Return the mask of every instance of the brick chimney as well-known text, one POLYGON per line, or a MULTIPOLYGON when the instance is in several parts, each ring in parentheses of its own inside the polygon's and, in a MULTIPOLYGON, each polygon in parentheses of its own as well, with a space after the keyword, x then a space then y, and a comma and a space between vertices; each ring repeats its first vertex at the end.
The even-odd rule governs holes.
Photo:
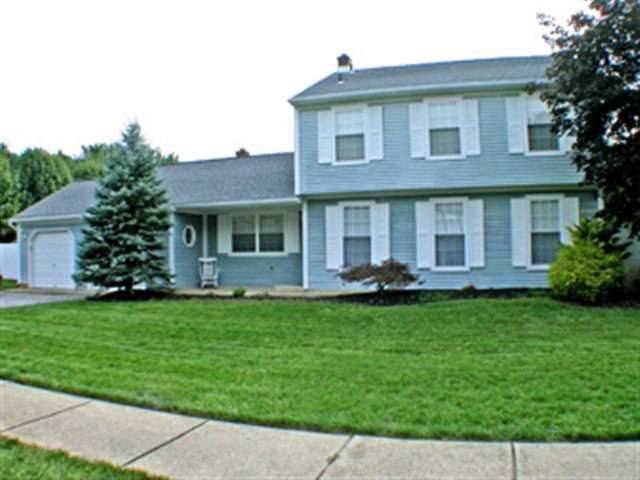
POLYGON ((242 158, 249 157, 250 155, 249 150, 248 152, 245 148, 241 148, 235 152, 235 153, 236 158, 242 158))
POLYGON ((344 53, 337 57, 338 64, 338 68, 337 69, 338 73, 347 73, 352 71, 353 70, 353 66, 351 58, 345 53, 344 53))

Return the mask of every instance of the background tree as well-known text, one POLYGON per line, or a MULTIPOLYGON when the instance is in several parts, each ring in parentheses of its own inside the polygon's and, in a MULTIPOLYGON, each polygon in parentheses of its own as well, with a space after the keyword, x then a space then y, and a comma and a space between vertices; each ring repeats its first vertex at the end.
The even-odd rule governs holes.
POLYGON ((9 226, 8 221, 16 212, 18 207, 18 202, 16 197, 17 193, 14 185, 14 181, 8 158, 0 152, 0 243, 15 241, 15 231, 9 226))
MULTIPOLYGON (((97 143, 99 144, 83 145, 81 154, 71 162, 72 173, 75 180, 92 180, 101 178, 105 173, 110 156, 117 152, 120 146, 116 143, 107 144, 105 143, 97 143)), ((159 149, 150 149, 155 160, 158 165, 163 165, 178 163, 178 156, 174 154, 163 155, 159 149)))
POLYGON ((163 255, 163 239, 170 226, 167 195, 156 176, 157 158, 152 148, 145 144, 138 124, 132 122, 123 134, 122 143, 109 158, 106 175, 100 180, 96 196, 96 205, 88 210, 85 217, 89 227, 83 230, 84 238, 80 247, 78 262, 79 272, 73 276, 77 283, 90 283, 98 286, 123 290, 130 296, 135 285, 143 283, 150 289, 163 289, 168 287, 171 279, 163 255))
POLYGON ((540 23, 550 30, 545 39, 553 47, 552 64, 546 73, 550 83, 542 87, 541 97, 550 107, 553 115, 555 132, 576 137, 572 154, 574 163, 585 175, 586 182, 597 186, 603 196, 605 209, 599 215, 617 228, 628 227, 634 237, 640 238, 640 3, 636 0, 593 0, 589 3, 592 13, 579 12, 571 17, 568 28, 561 27, 550 16, 539 15, 540 23))
POLYGON ((20 209, 24 209, 68 184, 72 182, 72 176, 66 161, 62 155, 51 155, 43 149, 36 148, 26 150, 20 155, 17 173, 17 178, 19 191, 20 209))

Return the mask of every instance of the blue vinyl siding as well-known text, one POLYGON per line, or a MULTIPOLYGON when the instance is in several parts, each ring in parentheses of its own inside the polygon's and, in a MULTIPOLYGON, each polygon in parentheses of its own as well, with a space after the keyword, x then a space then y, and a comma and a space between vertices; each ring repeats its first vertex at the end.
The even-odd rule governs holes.
POLYGON ((175 220, 174 227, 175 277, 175 286, 179 288, 190 288, 199 286, 198 259, 203 256, 203 227, 202 216, 177 213, 174 216, 175 220), (187 247, 183 241, 183 230, 188 225, 194 226, 196 233, 196 243, 191 247, 187 247))
MULTIPOLYGON (((530 271, 512 266, 510 218, 510 199, 523 195, 492 194, 488 195, 467 195, 471 199, 484 199, 485 229, 485 268, 473 268, 470 272, 433 272, 416 269, 415 201, 428 200, 428 197, 406 197, 374 198, 374 200, 388 202, 390 207, 391 256, 398 261, 410 264, 412 271, 418 273, 423 284, 418 288, 435 289, 457 289, 472 284, 477 288, 534 288, 547 286, 547 273, 543 271, 530 271)), ((309 245, 309 289, 326 289, 349 288, 349 284, 343 284, 335 275, 336 271, 326 271, 325 260, 325 206, 336 203, 325 201, 308 201, 309 221, 309 236, 312 240, 309 245)), ((584 217, 593 216, 596 208, 596 201, 592 193, 567 193, 567 196, 579 195, 580 201, 580 214, 584 217)))
POLYGON ((220 286, 270 287, 277 285, 302 285, 302 259, 301 254, 289 254, 284 256, 248 257, 236 257, 217 253, 217 218, 214 214, 208 217, 208 247, 209 255, 218 258, 218 264, 220 271, 220 286))
MULTIPOLYGON (((84 236, 82 230, 87 226, 85 221, 65 222, 48 222, 43 221, 39 222, 21 223, 20 252, 19 267, 22 273, 23 282, 29 282, 29 262, 28 255, 30 254, 29 247, 29 240, 33 233, 39 230, 69 229, 74 238, 74 256, 75 260, 74 267, 74 273, 77 268, 77 257, 80 246, 84 236)), ((163 239, 164 248, 160 254, 168 258, 167 249, 167 235, 163 235, 163 239)))
POLYGON ((481 155, 459 160, 430 160, 410 158, 410 145, 409 101, 384 104, 383 113, 384 159, 361 165, 338 165, 318 164, 317 111, 301 111, 299 120, 300 186, 302 195, 333 193, 364 192, 422 189, 561 185, 576 185, 582 178, 571 163, 569 156, 527 156, 520 154, 509 154, 508 147, 505 94, 490 96, 479 96, 479 111, 481 155))
MULTIPOLYGON (((23 283, 30 283, 29 260, 30 251, 29 248, 31 239, 34 233, 40 230, 45 230, 68 229, 72 234, 74 242, 74 247, 77 252, 83 237, 82 229, 87 225, 82 222, 77 221, 75 222, 31 222, 21 224, 20 251, 19 268, 21 272, 23 283)), ((77 254, 74 266, 74 272, 76 271, 77 263, 77 254)))

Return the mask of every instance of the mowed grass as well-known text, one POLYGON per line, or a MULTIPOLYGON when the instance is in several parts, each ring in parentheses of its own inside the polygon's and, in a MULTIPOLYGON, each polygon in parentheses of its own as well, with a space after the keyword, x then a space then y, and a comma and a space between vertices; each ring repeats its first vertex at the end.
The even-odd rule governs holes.
POLYGON ((0 437, 0 478, 9 480, 58 480, 62 479, 69 480, 150 480, 158 477, 150 477, 140 472, 123 470, 104 463, 86 461, 71 457, 64 453, 60 452, 43 450, 22 444, 16 441, 0 437))
POLYGON ((82 302, 43 305, 0 311, 0 376, 21 382, 154 408, 235 421, 337 432, 353 432, 393 436, 459 439, 600 440, 640 438, 640 309, 590 308, 562 304, 546 298, 469 300, 385 308, 333 303, 207 300, 112 303, 82 302))

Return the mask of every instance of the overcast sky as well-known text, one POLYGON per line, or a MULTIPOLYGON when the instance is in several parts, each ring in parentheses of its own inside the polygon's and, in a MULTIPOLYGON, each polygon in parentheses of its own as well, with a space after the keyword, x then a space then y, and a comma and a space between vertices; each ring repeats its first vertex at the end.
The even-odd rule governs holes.
POLYGON ((233 155, 240 146, 254 154, 292 150, 293 146, 293 113, 287 99, 335 69, 337 55, 345 51, 352 57, 355 68, 460 59, 549 53, 536 20, 536 12, 550 13, 562 20, 587 5, 583 0, 549 0, 351 1, 343 0, 299 1, 91 0, 5 0, 0 3, 0 140, 17 152, 32 145, 76 155, 83 144, 114 141, 128 121, 138 120, 148 141, 167 153, 176 152, 182 161, 233 155))

